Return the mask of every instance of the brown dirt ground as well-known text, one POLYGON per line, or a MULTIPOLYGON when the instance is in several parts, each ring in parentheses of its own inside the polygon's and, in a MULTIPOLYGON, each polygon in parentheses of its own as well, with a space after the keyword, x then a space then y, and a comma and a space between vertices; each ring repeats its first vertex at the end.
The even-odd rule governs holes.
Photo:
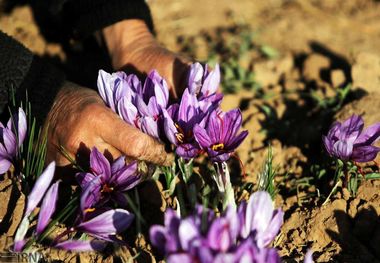
MULTIPOLYGON (((349 196, 345 190, 340 191, 323 207, 319 198, 319 191, 326 192, 326 186, 312 186, 300 183, 303 178, 310 178, 310 163, 317 163, 322 152, 321 135, 335 118, 342 120, 353 113, 361 114, 369 124, 380 120, 379 104, 380 64, 380 2, 367 0, 322 0, 318 1, 254 0, 229 1, 225 0, 159 0, 149 1, 156 26, 157 36, 162 43, 174 51, 181 51, 180 39, 184 37, 196 36, 203 32, 214 32, 216 28, 224 28, 238 24, 249 24, 257 33, 255 41, 275 47, 281 54, 279 59, 251 61, 254 70, 265 92, 275 95, 268 99, 257 99, 248 90, 225 97, 223 108, 243 107, 244 127, 251 133, 238 152, 248 174, 248 181, 255 182, 266 154, 268 142, 272 145, 275 154, 274 163, 278 165, 279 176, 276 180, 280 190, 276 203, 286 211, 284 227, 275 243, 286 262, 299 262, 308 248, 312 248, 316 262, 380 262, 380 183, 376 181, 365 181, 355 198, 349 196), (306 90, 313 89, 324 98, 332 97, 336 88, 349 82, 353 82, 354 92, 350 103, 334 116, 321 114, 320 109, 311 106, 309 99, 302 96, 306 90), (261 108, 265 104, 275 112, 275 118, 268 119, 261 108)), ((67 56, 60 45, 45 41, 34 22, 30 9, 26 7, 17 7, 9 14, 0 16, 0 29, 12 35, 38 54, 54 57, 64 61, 67 56)), ((8 220, 7 230, 2 230, 2 240, 14 234, 14 223, 21 219, 19 214, 5 215, 10 206, 17 208, 22 200, 14 203, 15 196, 19 195, 16 188, 8 187, 10 181, 5 179, 0 183, 0 199, 10 201, 0 204, 1 218, 8 220)), ((93 255, 74 255, 70 253, 57 252, 51 254, 52 258, 70 262, 83 261, 112 262, 112 258, 93 255)), ((199 48, 195 58, 201 60, 207 58, 202 39, 195 37, 193 44, 199 48)), ((144 259, 151 258, 146 251, 144 259)))

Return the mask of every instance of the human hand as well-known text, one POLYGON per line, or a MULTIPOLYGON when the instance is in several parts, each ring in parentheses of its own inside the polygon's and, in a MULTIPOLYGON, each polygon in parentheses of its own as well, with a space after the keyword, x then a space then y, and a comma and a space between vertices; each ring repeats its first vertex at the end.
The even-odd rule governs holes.
POLYGON ((148 74, 151 70, 156 69, 161 76, 167 81, 172 97, 177 98, 181 95, 186 85, 188 71, 190 59, 183 57, 168 50, 159 44, 147 27, 144 21, 136 19, 127 19, 103 29, 103 35, 115 70, 131 68, 141 73, 148 74))
POLYGON ((69 155, 74 159, 78 159, 84 149, 82 148, 90 149, 95 146, 103 153, 114 159, 122 155, 125 155, 133 159, 142 160, 161 165, 169 165, 172 161, 172 157, 165 152, 164 146, 155 139, 126 123, 107 107, 97 93, 92 90, 78 86, 72 83, 66 83, 56 96, 54 104, 48 115, 45 125, 48 129, 48 138, 47 163, 55 160, 58 166, 65 166, 70 164, 66 157, 59 151, 59 146, 63 146, 69 155))

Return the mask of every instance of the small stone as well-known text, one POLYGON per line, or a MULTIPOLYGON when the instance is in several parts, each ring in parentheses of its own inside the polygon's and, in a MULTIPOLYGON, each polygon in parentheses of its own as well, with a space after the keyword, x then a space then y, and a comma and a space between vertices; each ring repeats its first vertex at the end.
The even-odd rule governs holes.
POLYGON ((348 199, 349 201, 350 195, 351 197, 350 193, 347 188, 343 188, 342 192, 343 194, 343 199, 347 201, 348 199))
POLYGON ((346 80, 345 75, 343 71, 339 69, 338 69, 331 71, 331 80, 333 87, 340 87, 345 84, 346 80))

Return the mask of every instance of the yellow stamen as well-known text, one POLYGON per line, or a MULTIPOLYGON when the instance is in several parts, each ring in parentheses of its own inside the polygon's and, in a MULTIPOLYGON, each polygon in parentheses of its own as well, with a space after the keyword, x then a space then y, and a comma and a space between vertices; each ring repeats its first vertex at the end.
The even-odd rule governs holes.
POLYGON ((185 136, 181 133, 176 133, 175 135, 177 139, 180 143, 183 143, 184 137, 185 136))
POLYGON ((88 208, 84 210, 85 213, 89 213, 95 211, 95 208, 88 208))
POLYGON ((224 144, 223 143, 219 143, 219 144, 212 145, 211 149, 214 151, 219 151, 224 149, 224 144))

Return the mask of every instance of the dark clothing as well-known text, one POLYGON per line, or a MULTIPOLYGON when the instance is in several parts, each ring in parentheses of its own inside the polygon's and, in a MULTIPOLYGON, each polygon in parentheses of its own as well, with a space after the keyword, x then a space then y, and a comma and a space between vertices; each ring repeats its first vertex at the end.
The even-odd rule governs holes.
MULTIPOLYGON (((0 112, 4 112, 11 96, 11 90, 15 91, 15 97, 17 102, 25 101, 26 96, 32 107, 32 111, 41 125, 51 107, 55 97, 60 88, 65 84, 66 77, 63 72, 40 58, 34 55, 21 44, 9 36, 0 31, 0 112)), ((149 9, 144 0, 57 0, 45 1, 35 0, 30 4, 34 5, 34 13, 37 21, 45 20, 55 27, 55 32, 58 32, 62 41, 73 38, 78 39, 83 39, 92 34, 96 31, 125 19, 143 19, 152 31, 153 27, 149 9)))

